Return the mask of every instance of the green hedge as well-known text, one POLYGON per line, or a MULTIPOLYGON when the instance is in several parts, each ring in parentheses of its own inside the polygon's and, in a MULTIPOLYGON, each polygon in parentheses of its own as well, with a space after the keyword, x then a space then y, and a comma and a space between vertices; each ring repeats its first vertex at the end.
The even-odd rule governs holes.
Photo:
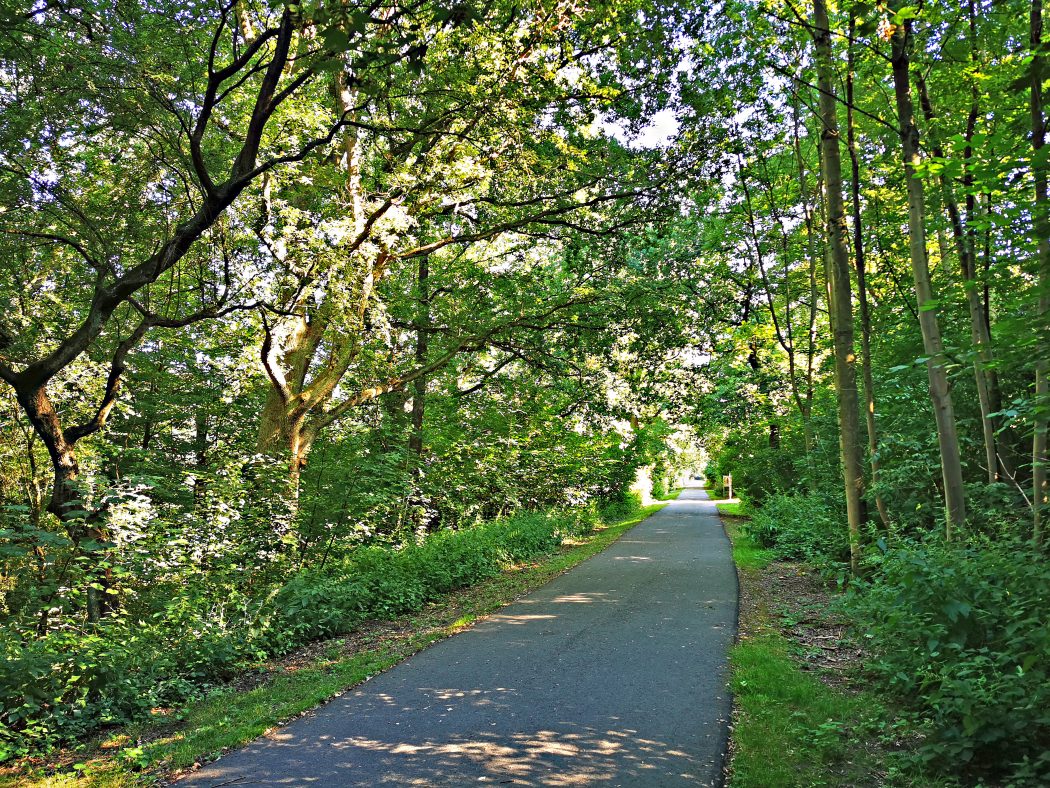
POLYGON ((743 528, 762 547, 774 549, 783 558, 806 560, 819 564, 849 561, 848 527, 844 510, 826 496, 819 493, 775 494, 767 498, 760 508, 752 511, 751 519, 743 528))
MULTIPOLYGON (((231 587, 185 587, 162 608, 140 618, 112 617, 93 630, 69 628, 35 639, 0 629, 0 760, 41 750, 78 737, 105 724, 121 723, 145 716, 151 708, 179 706, 261 659, 284 653, 313 639, 347 633, 363 620, 387 618, 415 610, 446 593, 494 576, 509 565, 555 551, 565 536, 590 531, 600 520, 594 508, 558 513, 524 513, 464 530, 438 532, 419 543, 399 548, 359 547, 322 568, 300 571, 281 586, 257 590, 251 596, 231 587)), ((630 502, 607 516, 623 517, 630 502)))
POLYGON ((420 609, 424 604, 448 592, 496 575, 510 563, 526 560, 552 551, 574 527, 574 522, 542 513, 528 513, 461 531, 438 532, 422 543, 395 550, 376 547, 360 548, 343 560, 320 571, 305 571, 293 578, 277 595, 276 603, 287 629, 295 633, 298 641, 347 632, 355 624, 366 619, 385 618, 420 609))
POLYGON ((886 554, 872 582, 857 585, 847 603, 875 655, 868 666, 875 681, 899 699, 907 726, 914 732, 915 755, 928 768, 1007 780, 1010 785, 1050 785, 1050 561, 1025 543, 975 540, 968 544, 908 543, 886 554))

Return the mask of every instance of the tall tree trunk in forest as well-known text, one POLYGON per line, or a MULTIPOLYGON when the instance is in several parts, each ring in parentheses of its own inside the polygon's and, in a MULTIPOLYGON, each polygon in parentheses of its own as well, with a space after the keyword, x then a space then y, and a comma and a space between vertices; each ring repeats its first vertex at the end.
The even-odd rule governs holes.
MULTIPOLYGON (((815 439, 812 422, 814 367, 817 334, 816 319, 818 310, 819 290, 817 282, 817 272, 821 264, 820 245, 818 241, 805 167, 805 162, 801 146, 801 125, 798 95, 794 93, 792 104, 793 132, 793 149, 796 161, 799 187, 803 210, 808 250, 809 266, 808 274, 809 296, 809 309, 807 327, 806 364, 805 379, 806 383, 805 398, 804 439, 808 463, 812 463, 811 454, 815 447, 815 439)), ((816 483, 811 474, 810 485, 816 483)))
MULTIPOLYGON (((419 367, 425 367, 428 359, 429 321, 430 317, 428 283, 429 273, 429 257, 425 255, 418 258, 417 267, 417 277, 418 307, 416 319, 416 345, 415 352, 416 362, 419 367)), ((412 416, 412 428, 409 441, 410 462, 414 479, 418 482, 422 469, 423 433, 427 387, 427 376, 423 375, 413 382, 412 416)))
MULTIPOLYGON (((785 294, 784 298, 786 315, 782 325, 776 309, 774 296, 757 227, 752 198, 742 161, 738 166, 738 177, 744 195, 749 233, 754 246, 755 260, 764 288, 767 306, 778 342, 787 355, 789 387, 803 422, 805 444, 807 453, 812 449, 811 398, 804 400, 798 382, 795 345, 791 311, 791 297, 787 267, 788 253, 786 235, 784 233, 785 294)), ((780 427, 772 421, 769 428, 769 447, 776 450, 780 448, 780 427)), ((783 224, 775 205, 775 197, 771 194, 769 205, 775 220, 783 229, 783 224)), ((750 359, 755 359, 751 366, 757 374, 760 368, 757 357, 757 351, 753 345, 750 359)))
MULTIPOLYGON (((147 451, 151 446, 154 435, 154 428, 155 430, 153 415, 148 411, 143 420, 142 429, 142 438, 140 443, 140 447, 143 451, 147 451)), ((148 387, 149 394, 154 397, 157 390, 155 381, 151 380, 148 387)))
POLYGON ((930 389, 940 453, 946 510, 946 538, 951 539, 955 531, 966 520, 966 504, 956 423, 929 269, 926 247, 923 181, 916 176, 915 166, 920 160, 919 134, 915 119, 910 82, 911 21, 907 19, 893 31, 891 60, 909 208, 909 245, 918 310, 918 319, 923 339, 930 389))
MULTIPOLYGON (((991 485, 1002 477, 1013 478, 1013 472, 1008 461, 999 449, 996 437, 997 426, 992 415, 1002 410, 1001 397, 998 376, 995 371, 991 340, 977 276, 975 255, 972 245, 972 236, 963 225, 963 218, 950 181, 942 175, 940 181, 943 203, 948 215, 968 305, 971 328, 971 340, 976 351, 973 362, 975 383, 978 394, 988 480, 991 485)), ((924 118, 931 126, 936 116, 925 80, 920 74, 917 81, 924 118)), ((968 138, 972 133, 980 109, 975 100, 971 105, 967 126, 968 138)), ((932 148, 934 155, 943 159, 944 152, 939 142, 935 141, 932 148)))
POLYGON ((775 420, 776 416, 775 412, 769 405, 769 383, 762 370, 762 365, 759 355, 759 345, 757 339, 753 338, 748 343, 749 352, 747 358, 747 362, 755 375, 759 392, 762 396, 762 411, 766 420, 768 429, 768 444, 771 449, 779 449, 779 426, 775 420))
POLYGON ((813 40, 819 92, 819 113, 821 124, 821 156, 824 170, 827 212, 827 229, 830 308, 834 338, 835 384, 838 401, 841 451, 849 533, 852 572, 858 574, 860 567, 860 527, 865 517, 863 493, 864 477, 859 434, 858 395, 856 381, 853 316, 847 229, 842 191, 840 144, 833 70, 830 26, 825 0, 814 0, 814 21, 813 40))
POLYGON ((107 554, 96 548, 88 549, 83 545, 108 541, 109 535, 99 519, 100 512, 88 512, 84 510, 86 503, 77 485, 80 469, 74 448, 79 436, 72 430, 63 430, 45 385, 16 389, 16 396, 34 430, 47 448, 54 473, 52 489, 47 511, 56 516, 66 529, 71 540, 87 560, 85 588, 86 610, 88 621, 96 624, 111 607, 111 597, 106 592, 114 587, 107 554))
POLYGON ((851 14, 849 22, 849 36, 847 44, 846 108, 847 130, 847 147, 851 164, 851 198, 853 229, 854 263, 857 275, 858 300, 861 326, 861 351, 862 371, 865 393, 865 416, 872 486, 876 489, 874 497, 880 520, 884 528, 889 528, 890 522, 887 508, 878 488, 880 466, 875 415, 875 397, 870 347, 871 323, 867 287, 865 249, 864 245, 860 196, 860 170, 856 139, 853 108, 854 100, 854 58, 853 43, 855 28, 855 20, 851 14))
POLYGON ((306 420, 309 411, 301 387, 317 349, 323 329, 317 320, 310 320, 303 309, 303 314, 284 320, 281 326, 283 331, 275 336, 274 330, 264 322, 264 338, 261 354, 263 365, 271 379, 272 385, 260 416, 256 450, 261 454, 284 459, 288 462, 288 485, 289 501, 293 506, 298 497, 300 477, 315 436, 307 427, 306 420))
POLYGON ((195 462, 195 470, 193 492, 195 511, 199 514, 203 514, 203 510, 207 488, 207 481, 205 477, 207 465, 209 420, 207 411, 200 407, 195 414, 194 456, 195 462))
MULTIPOLYGON (((306 293, 308 288, 302 286, 292 307, 295 314, 284 318, 274 330, 266 324, 261 360, 272 384, 260 418, 257 448, 261 454, 287 457, 290 504, 297 500, 301 473, 313 444, 322 426, 307 420, 311 413, 331 395, 356 354, 352 340, 330 350, 321 374, 308 384, 311 368, 323 350, 322 344, 332 316, 326 304, 308 309, 306 293)), ((361 155, 358 132, 351 126, 342 136, 344 179, 344 198, 353 222, 353 236, 360 239, 365 231, 364 200, 361 178, 361 155)), ((362 326, 375 283, 382 273, 384 263, 382 259, 367 265, 368 270, 360 273, 358 300, 354 315, 357 324, 362 326)), ((332 79, 330 90, 337 109, 345 116, 353 112, 357 102, 357 90, 349 84, 345 74, 340 72, 332 79)), ((268 180, 262 198, 268 204, 268 180)), ((280 248, 280 243, 270 243, 273 247, 280 248)))
POLYGON ((982 247, 983 295, 984 312, 986 319, 986 329, 991 335, 990 313, 991 315, 990 296, 991 289, 990 280, 990 273, 993 261, 992 243, 993 213, 992 195, 989 191, 983 195, 985 204, 984 211, 986 222, 982 247))
MULTIPOLYGON (((1032 50, 1030 102, 1033 152, 1033 171, 1035 182, 1035 201, 1034 222, 1038 246, 1038 318, 1037 329, 1041 338, 1046 327, 1045 323, 1050 304, 1050 199, 1048 195, 1048 167, 1042 151, 1045 144, 1046 128, 1042 97, 1045 61, 1043 35, 1042 0, 1032 0, 1030 16, 1030 45, 1032 50)), ((1048 493, 1047 469, 1048 457, 1046 409, 1050 392, 1046 347, 1039 341, 1036 354, 1035 404, 1036 408, 1032 449, 1033 476, 1033 537, 1036 545, 1042 545, 1044 538, 1044 508, 1047 503, 1048 493)))
MULTIPOLYGON (((16 411, 11 420, 17 424, 25 439, 25 458, 27 469, 25 493, 29 504, 28 519, 34 529, 41 529, 46 503, 46 485, 43 478, 39 473, 35 455, 35 443, 38 437, 32 426, 24 427, 16 411)), ((37 584, 44 589, 48 584, 48 554, 43 545, 37 544, 31 549, 35 563, 37 584)), ((49 631, 50 603, 58 590, 52 590, 42 598, 35 629, 38 636, 43 637, 49 631)))
MULTIPOLYGON (((965 132, 963 188, 965 192, 965 211, 968 246, 974 271, 972 278, 976 279, 978 267, 982 272, 978 297, 984 322, 981 332, 992 348, 991 305, 990 301, 991 283, 990 271, 992 254, 990 244, 992 221, 988 221, 982 258, 978 266, 978 235, 976 229, 979 222, 978 215, 980 208, 975 183, 974 167, 970 166, 974 153, 973 142, 979 115, 981 92, 977 77, 984 67, 980 54, 977 23, 978 18, 976 0, 967 1, 971 69, 974 76, 971 80, 971 107, 965 132)), ((1014 432, 1004 429, 1008 421, 1001 417, 996 419, 996 447, 1002 474, 1018 487, 1017 470, 1022 463, 1023 452, 1014 432)), ((996 369, 992 367, 986 370, 989 387, 989 406, 992 412, 1002 412, 1005 398, 996 369)), ((991 214, 991 194, 987 198, 988 213, 991 214)), ((993 160, 995 154, 990 151, 993 160)))

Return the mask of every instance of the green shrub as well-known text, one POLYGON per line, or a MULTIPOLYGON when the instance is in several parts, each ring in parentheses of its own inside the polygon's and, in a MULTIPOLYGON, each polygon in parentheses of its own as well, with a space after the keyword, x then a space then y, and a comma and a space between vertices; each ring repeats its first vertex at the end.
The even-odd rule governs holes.
POLYGON ((0 760, 47 748, 60 742, 72 740, 102 725, 123 723, 147 715, 152 708, 178 705, 198 696, 210 685, 232 677, 245 659, 260 656, 249 629, 242 626, 232 632, 216 614, 213 605, 193 607, 178 599, 175 605, 144 622, 114 618, 92 629, 60 629, 36 639, 19 638, 6 630, 0 632, 0 649, 4 658, 0 673, 0 760))
MULTIPOLYGON (((397 547, 358 547, 320 568, 309 568, 296 573, 279 586, 260 584, 252 598, 229 586, 172 586, 172 594, 152 611, 138 610, 135 616, 113 617, 92 629, 57 629, 42 637, 18 636, 9 629, 0 630, 0 761, 74 739, 103 724, 121 723, 145 716, 156 706, 177 706, 201 694, 212 684, 228 679, 253 662, 288 651, 313 639, 346 633, 365 619, 382 619, 417 610, 443 594, 492 577, 512 563, 529 560, 557 549, 564 536, 592 531, 601 520, 595 505, 555 513, 527 512, 462 530, 436 532, 420 543, 397 547)), ((614 514, 637 509, 636 501, 616 506, 614 514)))
POLYGON ((411 544, 399 549, 372 547, 360 547, 340 561, 330 564, 322 570, 306 570, 297 574, 277 593, 276 604, 283 628, 294 634, 293 641, 299 641, 344 633, 362 620, 387 618, 421 609, 423 605, 445 593, 496 575, 510 563, 528 559, 551 551, 561 543, 563 532, 573 527, 573 520, 542 513, 527 512, 460 531, 443 531, 432 535, 419 544, 411 544))
POLYGON ((625 519, 639 512, 643 509, 642 497, 639 493, 633 491, 629 491, 622 494, 619 499, 607 505, 601 509, 601 519, 608 521, 616 521, 625 519))
POLYGON ((669 492, 669 488, 667 480, 661 475, 653 479, 652 484, 651 496, 655 499, 658 500, 665 498, 669 492))
POLYGON ((969 770, 1013 779, 1015 785, 1046 784, 1050 779, 1050 628, 1046 612, 1050 607, 1050 562, 1022 542, 995 543, 978 541, 957 545, 910 543, 885 555, 877 580, 855 588, 847 605, 867 637, 875 657, 869 666, 875 679, 901 700, 907 719, 921 732, 915 755, 929 766, 942 771, 969 770))
POLYGON ((588 504, 568 510, 565 514, 564 521, 566 528, 566 536, 584 536, 592 533, 601 525, 603 517, 596 502, 592 499, 588 504))
POLYGON ((762 547, 774 549, 780 557, 823 563, 847 561, 849 556, 849 541, 845 513, 818 492, 792 495, 776 494, 768 497, 759 509, 753 511, 751 520, 744 525, 746 532, 762 547))
POLYGON ((523 561, 550 552, 561 543, 563 532, 558 521, 543 513, 523 513, 505 522, 501 542, 507 552, 507 557, 512 561, 523 561))

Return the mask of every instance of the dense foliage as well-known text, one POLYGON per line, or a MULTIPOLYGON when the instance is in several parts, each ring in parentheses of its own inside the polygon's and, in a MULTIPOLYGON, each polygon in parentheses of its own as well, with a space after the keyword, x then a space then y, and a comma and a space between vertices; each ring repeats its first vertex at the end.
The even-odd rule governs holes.
POLYGON ((1045 177, 1045 39, 1040 2, 794 3, 772 1, 738 3, 710 45, 721 56, 722 74, 707 70, 709 91, 731 82, 739 98, 727 176, 719 190, 718 242, 701 235, 693 248, 705 265, 706 295, 719 316, 703 349, 711 357, 699 376, 693 417, 711 457, 707 475, 715 481, 731 473, 753 516, 747 527, 755 540, 787 559, 811 561, 851 588, 849 612, 870 652, 866 681, 892 699, 902 722, 886 729, 928 769, 990 784, 1038 785, 1050 778, 1045 690, 1050 591, 1045 574, 1047 297, 1050 291, 1045 177), (734 59, 730 43, 746 40, 734 59))
POLYGON ((892 689, 921 740, 916 753, 923 761, 942 770, 953 770, 966 763, 994 773, 1005 772, 1018 784, 1039 784, 1049 772, 1050 694, 1050 631, 1046 626, 1045 602, 1050 580, 1050 562, 1036 556, 1032 562, 1017 560, 1028 551, 1009 539, 999 542, 976 539, 967 544, 954 545, 907 543, 888 553, 881 563, 878 580, 855 591, 849 607, 869 637, 875 656, 870 667, 879 680, 892 689))
MULTIPOLYGON (((260 595, 235 586, 207 587, 198 582, 182 592, 128 606, 120 615, 111 616, 103 629, 56 628, 42 636, 28 640, 11 630, 3 634, 4 663, 0 675, 0 701, 4 709, 4 725, 0 730, 0 750, 6 757, 38 750, 56 742, 67 741, 102 724, 118 723, 148 716, 151 709, 178 706, 266 658, 281 655, 310 640, 344 634, 364 620, 388 618, 419 609, 442 594, 476 583, 514 564, 554 551, 564 537, 583 535, 602 522, 596 510, 584 509, 553 513, 527 512, 457 531, 441 531, 402 548, 361 546, 332 557, 325 563, 291 574, 288 580, 260 595)), ((607 516, 622 516, 630 511, 629 503, 608 509, 607 516)))
POLYGON ((854 588, 853 614, 872 642, 871 680, 900 698, 921 759, 932 769, 1031 782, 1046 774, 1046 541, 1050 204, 1045 122, 1046 49, 1041 2, 704 1, 259 3, 0 3, 0 610, 4 656, 0 737, 7 755, 40 749, 163 704, 178 704, 246 665, 374 617, 394 615, 556 544, 647 477, 659 495, 705 446, 712 481, 731 473, 753 508, 752 535, 784 556, 816 562, 854 588))
POLYGON ((395 616, 552 548, 629 496, 638 469, 648 465, 662 490, 679 467, 659 405, 629 375, 640 359, 680 343, 684 322, 660 326, 659 314, 676 306, 688 315, 687 290, 653 253, 662 223, 703 163, 685 141, 660 152, 632 141, 676 93, 688 9, 646 0, 594 8, 560 0, 530 4, 370 3, 8 4, 0 9, 0 381, 0 471, 0 608, 4 661, 0 707, 0 757, 41 750, 104 725, 184 702, 250 665, 369 619, 395 616))

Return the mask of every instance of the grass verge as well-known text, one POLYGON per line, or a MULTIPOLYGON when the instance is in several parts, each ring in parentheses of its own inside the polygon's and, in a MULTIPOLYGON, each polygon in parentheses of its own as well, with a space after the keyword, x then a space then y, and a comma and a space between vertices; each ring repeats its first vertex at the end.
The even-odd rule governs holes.
POLYGON ((733 788, 767 788, 771 786, 853 786, 880 785, 881 764, 866 742, 871 739, 872 700, 861 693, 850 692, 825 683, 813 673, 802 670, 795 656, 796 646, 783 632, 761 580, 763 571, 775 560, 773 551, 761 548, 741 529, 739 523, 728 521, 726 527, 732 541, 741 586, 740 637, 730 653, 734 708, 729 785, 733 788))
POLYGON ((745 503, 738 500, 730 502, 721 502, 716 504, 718 510, 721 515, 738 518, 747 518, 748 514, 745 503))
POLYGON ((178 712, 177 719, 167 718, 110 732, 75 751, 65 751, 44 762, 25 762, 0 772, 0 787, 35 786, 42 788, 122 788, 157 784, 173 775, 219 756, 223 751, 243 744, 392 666, 434 642, 469 627, 477 619, 492 612, 601 551, 634 526, 667 504, 659 503, 644 508, 624 520, 596 529, 592 535, 564 544, 559 552, 535 562, 515 567, 490 580, 452 594, 421 612, 378 627, 375 633, 357 641, 350 653, 345 652, 343 638, 310 647, 310 659, 270 668, 258 685, 246 691, 220 690, 178 712))

